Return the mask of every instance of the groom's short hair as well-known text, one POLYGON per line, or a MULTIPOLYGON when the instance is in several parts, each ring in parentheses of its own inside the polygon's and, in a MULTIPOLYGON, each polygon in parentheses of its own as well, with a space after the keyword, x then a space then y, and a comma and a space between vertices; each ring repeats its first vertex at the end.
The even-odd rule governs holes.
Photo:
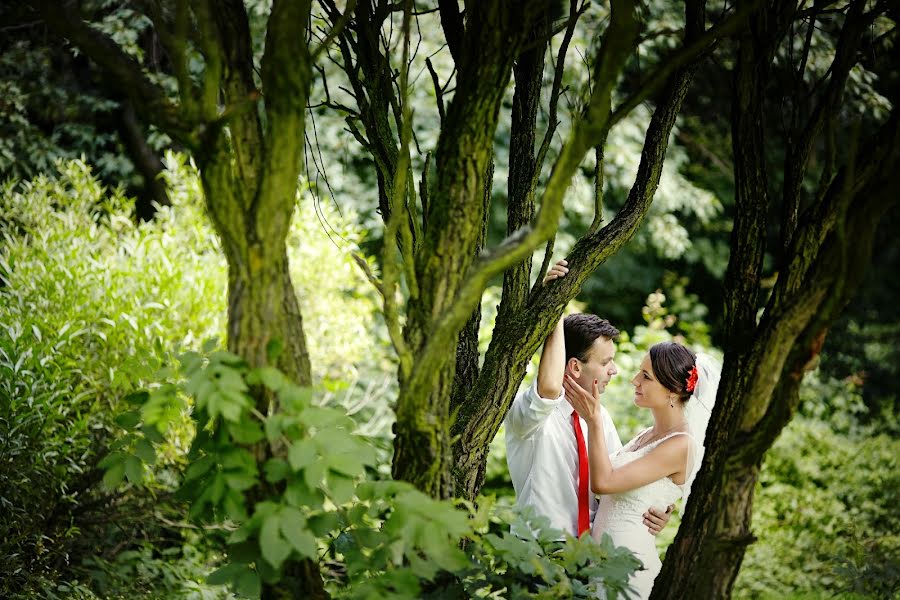
POLYGON ((604 337, 614 341, 621 332, 608 321, 592 314, 578 313, 567 316, 564 320, 564 334, 567 363, 573 356, 583 362, 588 362, 588 351, 598 337, 604 337))

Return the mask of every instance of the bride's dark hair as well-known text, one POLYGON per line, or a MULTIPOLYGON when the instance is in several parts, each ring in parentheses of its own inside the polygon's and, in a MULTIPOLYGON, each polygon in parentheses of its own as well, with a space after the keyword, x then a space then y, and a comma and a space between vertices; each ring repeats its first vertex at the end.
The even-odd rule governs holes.
POLYGON ((658 381, 668 390, 677 394, 682 401, 688 400, 692 394, 685 389, 691 369, 696 365, 696 355, 692 350, 676 342, 661 342, 652 346, 649 351, 652 369, 658 381))

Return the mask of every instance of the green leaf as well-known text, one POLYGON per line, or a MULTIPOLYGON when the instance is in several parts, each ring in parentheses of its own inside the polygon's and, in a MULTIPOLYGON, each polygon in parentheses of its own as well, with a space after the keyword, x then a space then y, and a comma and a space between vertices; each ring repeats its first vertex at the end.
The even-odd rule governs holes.
POLYGON ((150 442, 143 438, 140 438, 135 445, 135 454, 146 464, 151 465, 155 463, 156 459, 156 454, 155 450, 150 442))
POLYGON ((266 481, 272 483, 276 483, 285 479, 290 472, 289 464, 281 458, 273 458, 266 461, 264 468, 266 481))
POLYGON ((106 455, 103 459, 98 462, 98 467, 102 469, 108 469, 115 464, 123 461, 127 455, 126 453, 116 451, 106 455))
POLYGON ((141 461, 135 456, 128 455, 124 461, 124 468, 126 476, 131 483, 138 484, 143 480, 143 467, 141 461))
POLYGON ((347 426, 351 428, 355 425, 352 420, 347 416, 345 411, 332 408, 311 406, 303 410, 299 416, 302 422, 311 427, 315 427, 325 429, 330 427, 347 426))
POLYGON ((357 477, 365 474, 365 467, 357 455, 344 453, 333 453, 324 457, 325 462, 326 461, 328 468, 339 473, 352 477, 357 477))
POLYGON ((234 584, 234 591, 239 595, 244 597, 256 599, 260 597, 261 593, 261 583, 259 575, 248 568, 240 573, 237 577, 234 584))
POLYGON ((312 389, 308 387, 303 387, 288 383, 282 387, 278 394, 279 400, 282 407, 289 412, 294 414, 299 413, 305 409, 311 404, 312 398, 312 389))
POLYGON ((252 385, 263 385, 268 389, 276 393, 280 391, 284 386, 289 384, 290 380, 280 371, 273 367, 262 367, 252 370, 247 377, 247 382, 252 385))
POLYGON ((297 509, 290 507, 285 507, 281 514, 281 529, 282 533, 294 549, 302 556, 312 559, 316 559, 318 555, 318 546, 316 539, 310 531, 306 529, 306 519, 297 509))
POLYGON ((265 428, 266 436, 269 442, 273 443, 280 438, 283 428, 284 416, 279 414, 274 414, 267 417, 265 421, 265 428))
POLYGON ((247 568, 246 565, 243 565, 235 563, 230 563, 214 571, 207 577, 206 582, 210 585, 225 585, 231 583, 237 574, 247 568))
POLYGON ((207 455, 194 462, 190 465, 185 473, 184 481, 188 482, 201 477, 207 473, 215 465, 215 459, 212 455, 207 455))
POLYGON ((115 418, 115 422, 122 427, 126 429, 131 429, 137 426, 141 419, 140 411, 134 410, 119 414, 115 418))
POLYGON ((228 430, 234 440, 241 444, 254 444, 263 439, 264 435, 262 429, 259 424, 248 416, 236 422, 228 424, 228 430))
POLYGON ((136 392, 130 393, 124 397, 124 401, 129 404, 140 406, 144 404, 148 400, 149 396, 148 392, 144 390, 136 392))
POLYGON ((160 444, 165 443, 165 438, 157 427, 157 426, 148 424, 142 427, 141 430, 147 440, 153 443, 160 444))
POLYGON ((119 461, 112 464, 105 473, 102 480, 104 487, 108 490, 114 490, 123 480, 125 473, 125 465, 124 461, 119 461))
POLYGON ((288 459, 292 468, 296 471, 299 471, 314 463, 317 457, 315 444, 310 440, 306 439, 297 441, 291 444, 288 453, 288 459))
POLYGON ((226 472, 224 476, 225 481, 229 488, 239 491, 244 491, 251 488, 257 484, 257 479, 253 476, 242 473, 236 473, 226 472))
POLYGON ((355 489, 355 480, 336 473, 329 473, 328 478, 329 495, 335 504, 340 505, 344 504, 350 501, 353 497, 355 489))
POLYGON ((304 479, 307 485, 311 488, 315 488, 319 486, 325 474, 325 466, 320 462, 314 462, 306 466, 303 472, 304 479))
POLYGON ((337 515, 333 513, 329 512, 312 516, 307 519, 308 528, 318 537, 324 537, 334 531, 339 529, 340 523, 337 515))
POLYGON ((275 569, 279 569, 291 552, 291 548, 287 541, 280 535, 280 518, 278 514, 268 516, 264 521, 260 529, 260 535, 259 540, 263 558, 275 569))
POLYGON ((309 488, 304 481, 292 481, 287 487, 284 493, 284 500, 293 506, 300 507, 320 508, 323 504, 325 498, 323 492, 317 488, 309 488))

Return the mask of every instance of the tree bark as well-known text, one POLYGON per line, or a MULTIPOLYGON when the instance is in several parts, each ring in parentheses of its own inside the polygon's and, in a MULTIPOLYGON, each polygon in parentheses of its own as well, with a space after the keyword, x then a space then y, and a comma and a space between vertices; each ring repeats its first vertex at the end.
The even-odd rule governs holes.
MULTIPOLYGON (((729 598, 746 549, 754 539, 750 530, 753 495, 763 457, 798 407, 800 386, 804 373, 814 365, 828 329, 859 286, 871 256, 874 231, 883 213, 899 199, 884 192, 880 183, 900 166, 898 115, 896 107, 887 122, 855 152, 821 196, 800 215, 784 254, 782 271, 757 323, 758 293, 765 247, 766 214, 770 211, 766 176, 762 90, 777 47, 792 16, 792 6, 781 12, 763 11, 739 40, 732 122, 737 212, 732 237, 732 250, 725 282, 726 322, 725 358, 717 402, 707 430, 706 454, 677 536, 656 581, 652 598, 729 598)), ((828 93, 824 102, 835 103, 841 93, 828 93)), ((784 191, 790 202, 796 189, 789 185, 784 191)), ((846 60, 839 49, 834 61, 846 60)), ((855 16, 844 22, 853 27, 855 16)), ((802 166, 809 156, 799 156, 802 166)))
MULTIPOLYGON (((305 114, 313 66, 307 42, 311 0, 273 0, 260 72, 264 96, 255 88, 253 55, 247 13, 241 0, 203 1, 190 4, 194 19, 185 14, 172 33, 160 12, 150 15, 171 56, 179 88, 178 103, 144 75, 140 65, 106 36, 87 25, 68 3, 41 2, 37 8, 49 26, 81 49, 110 77, 146 122, 154 123, 192 151, 198 164, 208 212, 219 237, 228 265, 228 348, 253 367, 270 364, 270 351, 277 340, 284 347, 275 364, 301 385, 311 385, 310 363, 296 293, 289 275, 286 241, 296 200, 298 179, 303 167, 305 114), (204 57, 204 69, 199 85, 188 75, 186 49, 188 36, 204 57)), ((264 598, 327 598, 317 563, 308 559, 290 564, 281 582, 263 586, 264 598)), ((268 412, 266 397, 256 398, 263 413, 268 412)), ((256 452, 261 462, 268 458, 268 448, 256 452)))

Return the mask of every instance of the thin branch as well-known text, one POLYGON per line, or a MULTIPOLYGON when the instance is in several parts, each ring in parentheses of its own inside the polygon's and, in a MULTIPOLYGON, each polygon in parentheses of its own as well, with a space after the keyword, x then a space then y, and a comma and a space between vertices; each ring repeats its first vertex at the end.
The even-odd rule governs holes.
POLYGON ((437 106, 441 124, 443 122, 445 115, 445 111, 442 91, 437 73, 435 71, 429 56, 425 61, 427 67, 431 76, 435 91, 437 106))
POLYGON ((694 40, 660 61, 661 66, 656 69, 634 93, 616 108, 609 120, 609 127, 614 126, 626 116, 636 107, 654 95, 664 86, 670 75, 683 66, 709 50, 720 39, 733 33, 743 26, 749 16, 762 4, 761 0, 755 0, 743 4, 730 16, 724 21, 712 27, 694 40))
POLYGON ((581 9, 576 10, 577 0, 570 0, 570 12, 576 16, 569 20, 565 34, 562 40, 555 65, 554 76, 549 104, 548 127, 543 138, 535 160, 535 170, 531 188, 535 188, 540 175, 542 166, 547 154, 553 136, 558 125, 557 116, 557 108, 562 86, 562 80, 567 51, 573 36, 578 17, 586 10, 586 2, 581 9))
POLYGON ((530 302, 542 285, 542 281, 544 274, 548 271, 552 258, 556 237, 555 233, 548 241, 545 247, 543 260, 537 277, 529 294, 529 302, 530 302))
POLYGON ((603 221, 602 214, 603 191, 604 181, 603 173, 604 149, 606 138, 605 136, 595 147, 595 168, 594 175, 595 179, 594 186, 594 217, 586 235, 590 236, 599 230, 603 221))
MULTIPOLYGON (((406 185, 409 163, 409 144, 411 135, 411 118, 404 118, 401 122, 401 149, 393 179, 392 200, 393 211, 387 221, 384 237, 383 252, 383 301, 384 315, 390 337, 398 356, 401 380, 409 379, 413 366, 413 357, 403 337, 396 298, 399 281, 397 234, 401 228, 407 229, 407 214, 398 207, 403 206, 402 199, 407 192, 406 185)), ((407 91, 409 39, 409 29, 411 6, 410 0, 406 0, 407 6, 403 20, 404 38, 401 80, 402 109, 405 117, 409 117, 409 109, 406 95, 407 91)), ((413 271, 412 277, 408 282, 411 292, 415 283, 415 278, 413 261, 406 260, 407 271, 413 271)))
POLYGON ((338 36, 339 36, 351 18, 353 10, 357 0, 348 0, 344 13, 340 15, 336 21, 334 21, 331 29, 317 47, 311 51, 311 63, 315 64, 323 51, 330 46, 331 42, 338 36))
POLYGON ((366 259, 357 252, 351 252, 351 256, 355 262, 363 272, 368 280, 375 288, 384 299, 384 289, 382 283, 372 271, 366 259))

